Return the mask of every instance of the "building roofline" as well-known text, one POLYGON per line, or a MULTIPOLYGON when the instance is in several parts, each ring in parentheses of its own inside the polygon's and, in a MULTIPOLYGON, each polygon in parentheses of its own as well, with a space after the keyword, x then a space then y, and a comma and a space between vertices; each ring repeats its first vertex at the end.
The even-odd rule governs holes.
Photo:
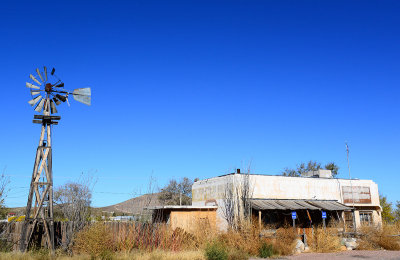
POLYGON ((185 206, 173 205, 170 205, 166 206, 157 206, 144 208, 149 210, 166 209, 218 209, 218 206, 193 206, 189 205, 185 206))
MULTIPOLYGON (((362 179, 354 178, 350 179, 346 178, 338 178, 316 177, 298 176, 290 176, 278 175, 260 174, 249 174, 247 175, 256 176, 277 177, 297 178, 318 179, 326 179, 343 180, 362 181, 373 181, 369 179, 362 179)), ((204 179, 198 181, 206 181, 212 179, 229 176, 232 175, 246 175, 246 173, 228 173, 230 174, 225 174, 217 176, 204 179)))

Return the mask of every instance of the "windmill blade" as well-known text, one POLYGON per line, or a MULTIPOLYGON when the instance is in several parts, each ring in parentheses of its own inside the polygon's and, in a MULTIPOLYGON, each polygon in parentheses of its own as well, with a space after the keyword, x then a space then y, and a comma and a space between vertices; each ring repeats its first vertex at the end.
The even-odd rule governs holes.
POLYGON ((57 108, 56 110, 56 106, 53 101, 53 100, 50 99, 50 102, 51 114, 58 113, 57 108))
POLYGON ((47 82, 48 79, 47 74, 47 69, 45 65, 44 67, 45 81, 47 82))
POLYGON ((52 68, 51 75, 54 75, 55 72, 55 68, 52 68))
POLYGON ((40 94, 40 91, 31 91, 31 95, 34 95, 32 96, 40 94))
POLYGON ((63 102, 65 102, 67 100, 66 96, 60 95, 61 94, 56 94, 57 99, 58 99, 63 102))
POLYGON ((45 101, 45 99, 42 99, 38 104, 34 110, 37 112, 41 112, 43 108, 45 101))
POLYGON ((26 87, 33 89, 39 89, 41 88, 30 83, 26 82, 26 87))
POLYGON ((61 103, 59 99, 56 98, 58 97, 53 97, 53 99, 56 104, 56 105, 60 105, 61 103))
POLYGON ((41 85, 41 83, 31 74, 30 73, 30 78, 38 84, 41 85))
POLYGON ((43 82, 44 82, 43 78, 38 68, 36 68, 36 71, 42 81, 43 82))
POLYGON ((90 106, 91 104, 91 89, 89 88, 78 88, 80 89, 75 89, 72 94, 73 94, 74 99, 77 101, 90 106))
POLYGON ((60 83, 60 84, 54 86, 54 87, 59 88, 63 88, 64 87, 64 83, 60 83))
POLYGON ((27 102, 33 107, 42 97, 41 94, 40 96, 38 96, 27 102))

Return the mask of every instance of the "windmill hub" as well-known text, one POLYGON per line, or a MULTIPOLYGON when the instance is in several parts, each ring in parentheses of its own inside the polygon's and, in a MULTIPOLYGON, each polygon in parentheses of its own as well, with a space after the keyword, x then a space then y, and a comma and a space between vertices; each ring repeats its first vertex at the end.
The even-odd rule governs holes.
POLYGON ((47 83, 45 86, 45 91, 49 93, 50 92, 52 91, 52 84, 51 83, 47 83))

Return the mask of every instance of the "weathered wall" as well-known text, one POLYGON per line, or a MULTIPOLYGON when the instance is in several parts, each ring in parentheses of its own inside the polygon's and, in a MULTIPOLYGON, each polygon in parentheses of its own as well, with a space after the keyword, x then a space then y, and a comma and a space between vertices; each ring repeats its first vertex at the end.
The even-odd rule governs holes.
MULTIPOLYGON (((351 186, 353 186, 353 191, 357 187, 369 188, 369 195, 354 193, 354 206, 361 210, 365 207, 372 211, 374 224, 381 223, 381 216, 379 212, 380 207, 378 185, 371 180, 356 180, 325 178, 296 177, 278 176, 255 175, 250 175, 250 182, 253 198, 280 199, 335 200, 348 206, 353 206, 352 200, 349 201, 348 194, 351 194, 351 186), (347 189, 350 189, 350 193, 342 192, 347 189), (368 200, 361 196, 369 196, 368 200), (347 202, 344 198, 344 193, 347 198, 347 202), (357 203, 362 200, 365 203, 357 203)), ((221 224, 220 229, 225 230, 227 225, 224 219, 223 204, 225 191, 229 184, 233 182, 239 182, 244 175, 242 174, 235 174, 207 179, 195 182, 192 187, 192 204, 195 206, 203 206, 215 200, 219 207, 217 213, 218 218, 221 224)), ((356 221, 359 227, 360 222, 358 212, 356 215, 356 221)))
POLYGON ((200 210, 191 211, 193 210, 187 211, 171 211, 170 220, 170 224, 172 229, 181 228, 189 232, 195 231, 198 228, 205 226, 209 226, 214 229, 216 228, 216 210, 207 210, 198 211, 200 210))

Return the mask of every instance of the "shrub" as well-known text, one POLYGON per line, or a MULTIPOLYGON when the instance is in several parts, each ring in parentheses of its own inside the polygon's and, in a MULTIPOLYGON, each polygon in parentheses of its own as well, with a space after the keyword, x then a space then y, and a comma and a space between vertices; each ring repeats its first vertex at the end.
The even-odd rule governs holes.
POLYGON ((78 233, 74 241, 74 252, 88 254, 93 258, 110 259, 111 254, 114 250, 114 246, 112 234, 107 226, 103 223, 96 223, 87 227, 78 233))
POLYGON ((312 239, 311 247, 313 251, 323 253, 340 251, 341 247, 341 244, 340 239, 337 233, 337 229, 333 228, 329 228, 323 229, 322 227, 318 227, 314 229, 314 235, 312 239))
POLYGON ((206 258, 209 260, 228 260, 228 253, 226 248, 221 242, 215 241, 206 246, 205 253, 206 258))
POLYGON ((268 244, 265 242, 263 242, 260 247, 259 250, 259 256, 262 258, 267 258, 272 256, 276 253, 272 245, 273 244, 268 244))
POLYGON ((400 250, 400 237, 393 235, 397 235, 397 226, 389 224, 385 224, 382 228, 371 226, 364 226, 359 229, 362 234, 361 238, 357 249, 364 250, 371 250, 378 249, 382 248, 388 250, 400 250))
POLYGON ((15 220, 18 222, 23 222, 25 220, 25 216, 20 216, 15 220))
POLYGON ((247 260, 249 258, 247 253, 239 249, 235 248, 229 248, 228 251, 228 260, 247 260))
POLYGON ((11 252, 12 250, 13 244, 7 241, 7 239, 1 238, 0 241, 0 252, 11 252))
POLYGON ((277 229, 276 234, 276 240, 274 244, 274 247, 279 255, 291 255, 293 252, 295 248, 295 244, 294 242, 297 237, 297 235, 291 227, 285 227, 277 229))
POLYGON ((258 255, 259 251, 260 241, 259 233, 259 229, 251 225, 242 225, 239 230, 230 230, 226 233, 218 236, 218 239, 222 242, 229 248, 234 248, 244 252, 249 255, 258 255))

